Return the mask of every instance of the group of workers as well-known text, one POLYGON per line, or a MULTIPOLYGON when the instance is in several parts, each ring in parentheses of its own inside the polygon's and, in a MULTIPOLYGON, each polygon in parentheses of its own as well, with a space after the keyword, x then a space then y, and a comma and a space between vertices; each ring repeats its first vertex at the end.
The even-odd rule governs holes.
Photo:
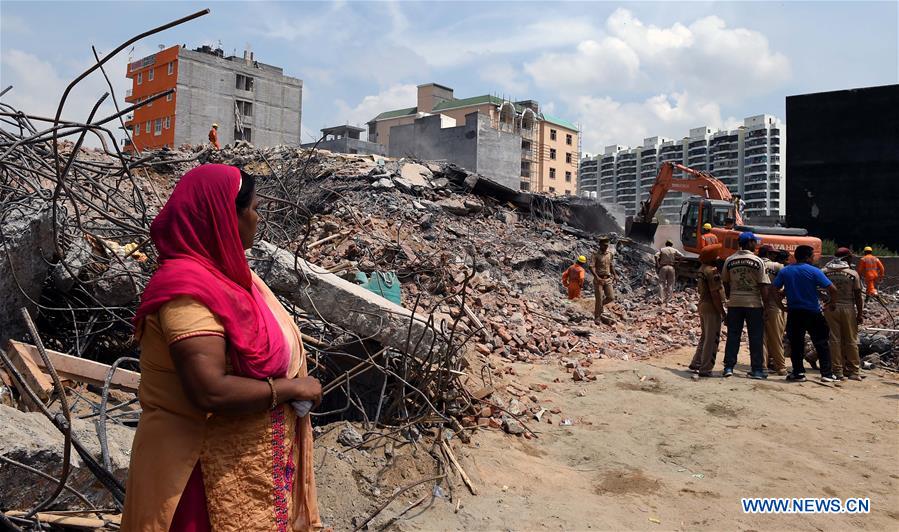
POLYGON ((876 296, 876 286, 883 277, 883 265, 867 246, 856 270, 852 268, 853 253, 847 248, 840 248, 822 270, 814 265, 814 250, 809 246, 797 246, 790 265, 788 252, 767 245, 758 247, 759 240, 752 232, 742 232, 738 239, 740 250, 726 258, 719 271, 717 264, 721 244, 711 244, 701 249, 700 256, 701 268, 698 275, 699 309, 702 334, 690 367, 697 377, 710 377, 715 364, 722 321, 727 325, 723 377, 733 376, 744 326, 749 340, 750 362, 749 379, 766 379, 769 373, 786 376, 787 381, 805 381, 805 335, 809 335, 815 348, 822 381, 859 380, 858 328, 863 318, 862 278, 866 283, 868 296, 876 296), (792 368, 788 373, 785 362, 785 352, 788 346, 792 368), (823 289, 826 293, 823 309, 818 295, 823 289))
MULTIPOLYGON (((797 246, 790 265, 790 252, 767 245, 759 246, 760 239, 751 232, 743 232, 737 237, 740 249, 720 263, 719 256, 721 247, 709 224, 704 224, 700 256, 701 268, 697 274, 701 336, 695 354, 689 366, 696 378, 712 376, 719 346, 722 323, 726 323, 727 329, 722 377, 733 377, 744 326, 748 335, 750 358, 749 379, 766 379, 769 373, 785 376, 788 381, 805 381, 805 335, 809 335, 815 348, 822 381, 859 380, 858 328, 863 318, 863 289, 869 298, 877 295, 877 287, 885 273, 882 262, 874 255, 871 247, 865 247, 856 269, 852 269, 853 253, 847 248, 840 248, 822 270, 813 264, 814 252, 810 246, 797 246), (826 291, 824 309, 818 296, 821 290, 826 291), (788 349, 792 367, 787 371, 785 354, 788 349)), ((602 238, 590 262, 583 254, 561 275, 569 299, 579 299, 589 270, 595 282, 594 320, 596 324, 613 322, 602 313, 605 306, 614 300, 613 285, 617 277, 608 238, 602 238)), ((654 257, 659 279, 659 297, 664 304, 672 298, 676 277, 676 263, 685 256, 668 240, 654 257)))

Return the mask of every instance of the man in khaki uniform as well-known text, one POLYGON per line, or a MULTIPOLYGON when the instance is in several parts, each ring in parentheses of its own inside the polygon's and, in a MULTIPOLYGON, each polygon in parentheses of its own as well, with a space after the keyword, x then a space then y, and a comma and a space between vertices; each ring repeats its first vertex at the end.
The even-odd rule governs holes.
POLYGON ((599 240, 599 250, 593 254, 592 261, 593 275, 595 279, 594 285, 595 293, 594 321, 597 325, 601 323, 611 324, 611 319, 603 315, 604 306, 614 300, 613 281, 617 280, 617 274, 614 269, 613 260, 614 256, 612 251, 609 247, 609 241, 608 237, 601 237, 599 240))
POLYGON ((725 349, 723 377, 731 377, 736 364, 744 323, 746 324, 749 342, 751 366, 749 377, 753 379, 766 379, 763 349, 764 329, 764 302, 768 297, 769 279, 765 271, 764 261, 754 254, 758 239, 752 232, 744 232, 739 235, 738 241, 741 249, 731 255, 725 260, 722 273, 722 279, 728 292, 727 321, 727 339, 725 349))
POLYGON ((673 295, 673 291, 676 279, 676 274, 675 265, 679 258, 683 258, 683 254, 672 246, 674 245, 669 239, 662 248, 655 254, 655 262, 659 280, 659 287, 660 299, 664 304, 671 299, 673 295))
POLYGON ((696 372, 699 377, 711 377, 717 354, 720 338, 721 325, 726 316, 725 305, 725 293, 720 274, 715 265, 721 244, 711 244, 703 248, 700 253, 700 261, 702 265, 697 275, 699 298, 698 310, 700 315, 701 327, 701 336, 694 356, 689 366, 690 370, 696 372))
MULTIPOLYGON (((783 341, 786 323, 786 317, 784 313, 772 298, 766 302, 764 320, 765 318, 764 337, 764 354, 765 364, 768 370, 779 375, 787 375, 785 363, 784 346, 783 341)), ((784 265, 772 259, 776 256, 776 250, 771 245, 764 245, 759 248, 758 255, 763 261, 769 280, 775 278, 784 265)))
POLYGON ((830 332, 828 341, 831 353, 833 374, 842 380, 861 380, 859 373, 858 328, 862 321, 863 311, 862 285, 860 276, 851 266, 852 253, 848 248, 839 248, 836 253, 834 259, 825 266, 823 272, 836 288, 835 304, 831 310, 825 309, 824 316, 827 321, 830 332))

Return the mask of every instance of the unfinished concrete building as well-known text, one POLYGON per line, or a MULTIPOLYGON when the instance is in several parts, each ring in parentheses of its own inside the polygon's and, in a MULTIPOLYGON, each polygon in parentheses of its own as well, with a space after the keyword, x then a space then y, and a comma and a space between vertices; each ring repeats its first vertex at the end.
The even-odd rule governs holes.
POLYGON ((321 129, 322 136, 320 141, 301 144, 301 148, 315 148, 338 153, 386 155, 386 150, 382 145, 362 139, 361 134, 365 132, 365 128, 347 125, 330 127, 321 129))
POLYGON ((470 171, 484 175, 505 186, 517 190, 519 182, 521 136, 517 133, 495 128, 489 116, 475 111, 466 115, 463 125, 456 125, 454 119, 440 115, 430 115, 415 119, 412 123, 391 127, 391 139, 388 155, 392 157, 413 157, 429 160, 445 160, 456 164, 470 171))
POLYGON ((225 57, 223 51, 206 46, 191 51, 182 46, 174 46, 129 64, 127 75, 132 81, 132 88, 125 95, 128 103, 138 103, 171 89, 176 91, 139 109, 125 122, 131 133, 134 146, 127 145, 125 150, 171 148, 185 144, 202 144, 208 142, 208 133, 213 123, 218 124, 219 141, 223 144, 243 140, 259 146, 299 145, 303 81, 283 74, 282 68, 257 62, 252 52, 245 51, 243 57, 233 56, 225 57))
MULTIPOLYGON (((577 193, 577 176, 580 157, 580 134, 578 126, 559 118, 541 113, 537 101, 527 100, 513 102, 494 95, 484 95, 460 99, 454 97, 452 88, 433 83, 418 86, 416 106, 383 112, 368 122, 369 132, 369 141, 383 144, 391 155, 397 151, 392 147, 393 128, 414 123, 417 119, 432 115, 441 115, 454 120, 456 124, 466 123, 469 113, 477 112, 489 118, 492 129, 519 136, 518 144, 514 149, 518 162, 517 176, 519 181, 515 188, 561 195, 573 195, 577 193)), ((504 161, 512 156, 503 153, 504 161)))

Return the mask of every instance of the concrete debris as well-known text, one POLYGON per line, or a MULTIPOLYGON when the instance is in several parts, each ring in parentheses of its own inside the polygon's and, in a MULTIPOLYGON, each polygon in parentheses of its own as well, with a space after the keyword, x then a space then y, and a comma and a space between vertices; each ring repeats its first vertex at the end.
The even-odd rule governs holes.
POLYGON ((509 416, 504 416, 502 419, 502 429, 507 433, 513 435, 519 435, 525 433, 525 428, 520 422, 513 418, 509 416))
POLYGON ((339 432, 337 441, 341 444, 347 447, 357 447, 363 443, 363 437, 357 432, 353 426, 349 424, 346 424, 339 432))
MULTIPOLYGON (((21 412, 15 409, 0 405, 0 426, 4 427, 0 434, 0 455, 43 472, 58 476, 63 455, 63 436, 47 419, 43 414, 21 412)), ((0 508, 31 508, 48 496, 56 486, 56 482, 37 476, 0 458, 0 508)), ((73 452, 72 471, 67 484, 84 495, 97 508, 108 508, 114 506, 110 493, 98 483, 93 474, 73 452)), ((134 429, 111 423, 107 428, 107 442, 115 476, 123 483, 127 475, 134 429)), ((96 429, 93 422, 87 420, 73 419, 73 434, 96 459, 100 460, 100 447, 96 429)), ((70 491, 64 490, 48 510, 62 510, 85 509, 86 505, 70 491)))

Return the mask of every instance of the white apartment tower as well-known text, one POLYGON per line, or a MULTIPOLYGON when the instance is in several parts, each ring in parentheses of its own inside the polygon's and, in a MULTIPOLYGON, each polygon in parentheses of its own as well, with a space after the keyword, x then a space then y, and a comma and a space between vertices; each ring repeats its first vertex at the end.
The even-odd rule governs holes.
MULTIPOLYGON (((660 163, 670 161, 682 163, 696 170, 709 172, 724 183, 732 193, 742 195, 747 204, 746 218, 776 217, 784 215, 785 174, 781 162, 785 136, 783 123, 771 115, 759 115, 746 118, 742 127, 731 131, 716 131, 706 126, 689 129, 689 135, 680 140, 653 137, 645 138, 642 147, 632 148, 619 145, 606 146, 602 156, 597 156, 599 177, 599 198, 604 202, 620 204, 628 215, 633 215, 640 209, 640 202, 646 200, 656 177, 660 163)), ((657 214, 659 219, 671 223, 678 221, 684 194, 669 193, 657 214)), ((684 177, 677 171, 674 178, 684 177)))

